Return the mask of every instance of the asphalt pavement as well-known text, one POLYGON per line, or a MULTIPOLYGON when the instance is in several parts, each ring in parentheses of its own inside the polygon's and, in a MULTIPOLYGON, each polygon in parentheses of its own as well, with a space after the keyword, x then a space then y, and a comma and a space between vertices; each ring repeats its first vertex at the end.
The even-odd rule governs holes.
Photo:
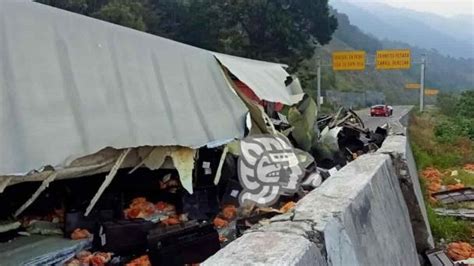
POLYGON ((368 108, 356 111, 356 112, 360 117, 363 121, 366 127, 372 130, 374 130, 378 127, 383 125, 386 123, 393 121, 397 121, 406 114, 410 111, 413 106, 393 106, 393 115, 389 117, 371 117, 370 114, 370 109, 368 108))

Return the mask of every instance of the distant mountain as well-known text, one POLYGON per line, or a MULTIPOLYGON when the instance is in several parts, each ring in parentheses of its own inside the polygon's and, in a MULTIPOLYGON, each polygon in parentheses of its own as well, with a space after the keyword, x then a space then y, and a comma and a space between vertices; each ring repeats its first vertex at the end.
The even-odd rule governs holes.
MULTIPOLYGON (((372 61, 377 50, 384 49, 411 49, 413 67, 408 70, 393 70, 381 71, 375 70, 373 66, 367 66, 365 71, 345 71, 335 72, 329 67, 322 67, 322 91, 328 90, 349 91, 364 91, 368 90, 381 91, 386 95, 388 104, 418 104, 418 92, 413 90, 404 90, 405 83, 418 83, 420 78, 420 68, 418 63, 422 54, 427 55, 426 80, 426 87, 435 88, 443 92, 458 92, 474 89, 474 58, 468 59, 446 56, 433 49, 426 49, 398 41, 382 40, 371 34, 367 34, 351 22, 353 18, 343 13, 331 10, 338 20, 338 28, 334 34, 331 42, 318 50, 317 54, 321 56, 324 64, 329 64, 331 60, 331 52, 338 50, 363 50, 367 52, 368 61, 372 61)), ((314 71, 316 59, 306 61, 298 75, 306 86, 308 94, 314 96, 316 92, 314 71)), ((427 101, 432 103, 435 98, 427 97, 427 101)))
POLYGON ((380 3, 361 3, 353 2, 349 3, 342 0, 331 0, 332 7, 339 11, 348 15, 352 23, 365 32, 375 36, 378 38, 407 43, 413 46, 429 49, 434 49, 445 55, 449 55, 455 57, 474 58, 474 17, 467 15, 453 17, 449 18, 429 13, 400 8, 396 8, 380 3))

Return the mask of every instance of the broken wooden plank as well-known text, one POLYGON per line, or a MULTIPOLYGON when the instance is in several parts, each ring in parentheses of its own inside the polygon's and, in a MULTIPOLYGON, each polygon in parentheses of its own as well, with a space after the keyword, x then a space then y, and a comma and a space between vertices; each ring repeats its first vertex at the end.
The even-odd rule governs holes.
POLYGON ((57 172, 51 172, 51 174, 44 180, 43 181, 40 186, 30 198, 15 212, 14 217, 16 217, 21 214, 24 210, 34 202, 39 196, 49 185, 52 181, 54 181, 57 176, 57 172))
POLYGON ((131 148, 128 148, 121 153, 114 165, 107 176, 106 176, 104 181, 100 187, 98 191, 94 196, 86 210, 85 215, 86 217, 90 213, 93 208, 100 197, 105 190, 112 181, 120 167, 123 162, 128 154, 131 150, 131 148))
POLYGON ((466 187, 466 188, 457 189, 438 192, 437 193, 433 193, 432 196, 438 201, 444 204, 445 204, 468 201, 473 201, 474 199, 474 189, 470 187, 466 187))
POLYGON ((474 220, 474 210, 470 209, 454 209, 440 208, 436 208, 433 210, 437 213, 436 214, 444 216, 450 216, 459 218, 470 219, 474 220))
POLYGON ((446 254, 443 250, 439 249, 433 249, 426 252, 426 256, 427 256, 431 265, 436 266, 453 266, 454 264, 451 260, 446 254))
POLYGON ((227 152, 228 154, 229 147, 226 145, 221 156, 219 163, 214 179, 214 184, 217 185, 219 183, 223 166, 226 158, 227 152))

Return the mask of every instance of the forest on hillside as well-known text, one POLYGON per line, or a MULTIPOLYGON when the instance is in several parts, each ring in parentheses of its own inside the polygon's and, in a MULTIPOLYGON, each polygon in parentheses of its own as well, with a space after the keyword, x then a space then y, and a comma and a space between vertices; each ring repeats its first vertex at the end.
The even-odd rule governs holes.
MULTIPOLYGON (((323 64, 329 64, 331 60, 331 52, 338 50, 363 50, 367 52, 368 61, 373 63, 376 51, 384 49, 410 49, 412 56, 412 69, 406 70, 375 71, 374 66, 369 66, 363 71, 355 71, 335 72, 329 67, 323 68, 322 81, 322 87, 326 90, 353 91, 365 91, 370 90, 383 91, 389 103, 396 104, 418 104, 418 92, 404 89, 405 83, 418 83, 420 79, 420 63, 422 55, 426 55, 426 87, 438 89, 443 92, 459 94, 463 91, 474 90, 474 59, 455 58, 443 55, 437 51, 412 46, 406 43, 385 40, 381 40, 375 36, 365 33, 352 23, 347 15, 331 9, 331 13, 338 19, 338 28, 334 33, 330 43, 320 48, 316 53, 323 58, 323 64)), ((314 71, 302 71, 298 74, 308 86, 310 92, 315 90, 314 71)), ((308 61, 303 62, 301 69, 311 70, 315 68, 315 58, 308 61)), ((433 103, 437 98, 428 96, 428 103, 433 103)))

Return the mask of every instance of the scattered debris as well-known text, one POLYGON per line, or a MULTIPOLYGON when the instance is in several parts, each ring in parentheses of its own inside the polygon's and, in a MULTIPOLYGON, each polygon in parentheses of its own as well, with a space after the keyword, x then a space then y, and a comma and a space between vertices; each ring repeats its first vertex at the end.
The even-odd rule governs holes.
POLYGON ((431 195, 441 190, 441 173, 439 170, 430 167, 426 169, 422 171, 421 175, 426 181, 427 189, 430 195, 430 201, 434 203, 437 200, 431 195))
POLYGON ((32 235, 27 237, 21 236, 12 241, 0 243, 0 260, 2 265, 62 265, 67 261, 75 256, 80 250, 90 249, 92 245, 92 239, 76 240, 67 239, 61 236, 52 236, 32 235))
POLYGON ((222 244, 223 243, 228 241, 228 238, 222 235, 219 235, 219 240, 222 244))
POLYGON ((223 218, 224 218, 229 221, 236 217, 237 213, 237 210, 235 206, 233 205, 228 205, 223 208, 222 213, 223 218))
POLYGON ((30 234, 49 235, 63 235, 63 232, 59 223, 55 223, 46 221, 36 220, 32 220, 29 224, 27 228, 27 232, 30 234))
POLYGON ((460 266, 470 266, 474 265, 474 258, 470 258, 468 259, 457 261, 456 260, 455 265, 460 266))
POLYGON ((470 187, 466 187, 468 188, 462 188, 445 191, 434 193, 432 195, 436 200, 444 204, 454 203, 468 201, 473 201, 474 199, 474 189, 470 187))
POLYGON ((217 252, 221 247, 218 233, 212 224, 205 222, 190 221, 184 224, 163 228, 157 228, 150 231, 148 235, 148 253, 150 260, 153 265, 177 265, 194 264, 202 262, 217 252))
POLYGON ((164 221, 171 218, 178 218, 173 216, 176 215, 176 209, 174 205, 161 201, 154 204, 148 201, 143 197, 139 197, 134 199, 133 199, 131 203, 128 208, 124 210, 125 218, 132 219, 141 218, 145 220, 155 222, 164 221))
POLYGON ((0 233, 8 232, 9 231, 18 229, 21 225, 21 223, 17 221, 6 221, 8 222, 4 222, 0 223, 0 233))
POLYGON ((84 239, 90 238, 92 235, 87 229, 82 229, 79 228, 75 229, 71 235, 71 239, 75 240, 84 239))
POLYGON ((449 195, 456 196, 456 193, 463 190, 466 187, 458 179, 454 179, 458 182, 455 184, 443 185, 443 176, 456 176, 458 171, 450 171, 444 174, 437 169, 432 167, 429 167, 422 171, 421 175, 425 180, 427 184, 427 189, 430 196, 429 200, 431 203, 435 203, 442 199, 443 199, 442 203, 451 203, 456 201, 447 200, 444 198, 449 198, 449 195), (455 194, 451 194, 452 191, 455 194))
POLYGON ((469 219, 474 220, 474 210, 472 209, 453 209, 439 208, 435 208, 434 211, 439 215, 456 217, 465 219, 469 219))
POLYGON ((229 225, 229 222, 226 220, 219 217, 216 217, 213 222, 214 226, 219 229, 226 227, 229 225))
POLYGON ((447 245, 447 255, 452 259, 455 261, 465 260, 470 258, 474 258, 474 247, 470 244, 466 242, 454 242, 447 245))
POLYGON ((285 213, 286 213, 292 209, 296 206, 296 203, 292 201, 289 201, 280 208, 280 212, 285 213))
POLYGON ((140 257, 135 259, 130 262, 125 265, 127 266, 151 266, 151 263, 149 259, 148 255, 144 255, 140 257))
POLYGON ((454 265, 452 261, 443 250, 439 249, 433 249, 428 251, 427 250, 426 254, 432 266, 452 266, 454 265))
POLYGON ((468 172, 472 174, 474 174, 474 163, 470 163, 472 164, 468 164, 464 165, 463 169, 468 172))
MULTIPOLYGON (((67 258, 67 265, 107 265, 118 261, 123 265, 140 265, 163 264, 171 258, 184 265, 196 265, 252 227, 269 224, 272 217, 290 212, 296 207, 296 202, 312 190, 320 186, 324 180, 335 174, 341 167, 365 153, 372 152, 381 145, 387 134, 385 129, 379 128, 374 132, 368 130, 362 121, 353 111, 342 108, 334 115, 318 119, 314 101, 307 96, 298 106, 290 107, 287 117, 275 110, 270 103, 264 108, 249 102, 245 102, 252 111, 252 132, 287 136, 294 147, 295 160, 303 171, 298 190, 285 193, 270 207, 240 206, 238 199, 242 189, 237 176, 237 161, 239 154, 239 140, 218 148, 194 149, 176 146, 168 147, 143 147, 123 149, 114 153, 114 159, 107 162, 109 172, 97 191, 89 188, 88 195, 94 195, 92 199, 73 207, 65 205, 45 216, 32 216, 23 214, 52 182, 63 178, 53 170, 35 192, 16 212, 22 224, 30 234, 60 234, 77 241, 94 240, 94 246, 67 258), (128 168, 126 174, 140 174, 144 166, 160 174, 153 184, 153 193, 159 191, 158 195, 137 191, 130 195, 116 195, 113 202, 118 206, 101 207, 101 202, 123 175, 121 168, 128 168), (133 255, 146 254, 127 263, 133 255), (99 250, 111 253, 93 252, 99 250)), ((1 180, 0 189, 4 188, 10 180, 1 180)), ((122 191, 114 190, 118 194, 122 191)))
POLYGON ((103 266, 107 264, 111 259, 113 254, 112 253, 100 252, 96 252, 92 254, 91 252, 84 250, 77 253, 76 256, 64 264, 66 266, 103 266))
POLYGON ((115 220, 102 223, 98 232, 99 246, 100 250, 111 252, 115 254, 134 254, 144 252, 147 247, 147 237, 150 231, 157 226, 152 222, 141 219, 134 219, 132 220, 115 220))
POLYGON ((343 165, 355 159, 362 154, 375 151, 381 145, 388 133, 387 130, 380 127, 373 132, 366 128, 361 118, 350 109, 340 108, 335 115, 322 117, 317 120, 317 127, 319 131, 319 138, 316 142, 313 148, 316 161, 320 167, 329 169, 337 165, 343 165))

